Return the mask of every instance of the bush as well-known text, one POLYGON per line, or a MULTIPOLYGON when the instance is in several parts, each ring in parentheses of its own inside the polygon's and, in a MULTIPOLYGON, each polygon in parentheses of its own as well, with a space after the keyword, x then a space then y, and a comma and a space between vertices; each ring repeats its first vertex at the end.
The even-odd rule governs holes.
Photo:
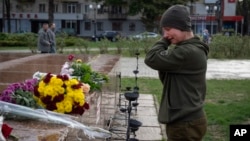
POLYGON ((0 40, 6 40, 8 36, 8 34, 6 33, 0 33, 0 40))
POLYGON ((65 46, 74 46, 76 42, 76 37, 69 37, 65 39, 65 46))
POLYGON ((27 42, 21 41, 12 41, 4 40, 0 40, 0 46, 5 46, 12 47, 23 46, 21 47, 26 46, 29 44, 27 42))
POLYGON ((248 36, 229 36, 219 35, 219 34, 214 36, 212 41, 210 45, 210 52, 209 57, 212 58, 234 58, 242 59, 249 58, 250 54, 250 37, 248 36))

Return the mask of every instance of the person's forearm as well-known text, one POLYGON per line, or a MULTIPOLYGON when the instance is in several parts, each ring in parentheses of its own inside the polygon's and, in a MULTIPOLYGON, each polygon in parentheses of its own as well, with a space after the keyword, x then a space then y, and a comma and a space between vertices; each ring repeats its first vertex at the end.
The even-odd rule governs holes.
POLYGON ((170 42, 167 40, 163 38, 162 39, 155 43, 151 49, 150 49, 146 55, 145 59, 145 63, 150 66, 150 64, 154 62, 153 60, 155 59, 155 55, 162 53, 163 53, 167 50, 169 45, 170 45, 170 42))

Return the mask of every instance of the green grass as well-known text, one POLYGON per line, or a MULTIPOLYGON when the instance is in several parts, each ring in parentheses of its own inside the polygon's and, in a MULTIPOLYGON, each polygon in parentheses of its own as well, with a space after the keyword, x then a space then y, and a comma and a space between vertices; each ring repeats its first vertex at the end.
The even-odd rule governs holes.
MULTIPOLYGON (((208 130, 206 135, 203 141, 225 141, 229 140, 229 124, 250 124, 250 90, 249 83, 250 85, 250 80, 207 80, 207 92, 205 106, 205 110, 207 115, 208 121, 208 130)), ((162 86, 161 82, 157 79, 143 78, 138 78, 138 84, 140 89, 140 93, 148 93, 156 95, 159 102, 161 97, 162 86)), ((122 78, 122 87, 124 88, 127 86, 133 87, 135 83, 134 78, 122 78)))

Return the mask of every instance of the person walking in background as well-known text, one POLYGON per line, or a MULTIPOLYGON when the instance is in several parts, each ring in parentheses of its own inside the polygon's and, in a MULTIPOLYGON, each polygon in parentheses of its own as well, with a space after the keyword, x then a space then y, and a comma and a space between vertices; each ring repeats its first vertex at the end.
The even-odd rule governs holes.
POLYGON ((210 35, 207 29, 204 29, 202 36, 203 42, 207 44, 211 43, 210 42, 210 35))
POLYGON ((50 39, 51 43, 51 49, 50 53, 56 53, 56 42, 55 29, 56 25, 55 27, 55 23, 50 23, 49 26, 49 31, 48 31, 51 41, 50 39))
POLYGON ((40 28, 38 35, 39 33, 38 38, 38 50, 42 51, 40 52, 43 53, 50 53, 51 51, 51 43, 52 45, 49 33, 49 29, 47 28, 49 28, 48 23, 43 23, 42 28, 41 30, 40 28))
POLYGON ((206 92, 206 82, 207 56, 210 48, 196 36, 195 37, 191 29, 191 19, 187 8, 183 5, 174 5, 165 11, 161 18, 160 27, 162 30, 162 38, 156 42, 146 55, 144 63, 153 69, 158 71, 159 77, 163 85, 163 91, 159 111, 158 119, 160 123, 166 124, 166 133, 169 141, 201 141, 205 134, 207 129, 207 121, 205 112, 203 108, 206 92), (169 49, 170 44, 176 45, 173 49, 169 49))

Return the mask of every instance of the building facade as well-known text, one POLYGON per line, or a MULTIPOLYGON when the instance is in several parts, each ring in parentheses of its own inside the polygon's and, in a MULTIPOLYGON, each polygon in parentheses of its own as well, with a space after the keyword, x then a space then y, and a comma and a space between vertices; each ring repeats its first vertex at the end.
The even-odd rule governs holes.
MULTIPOLYGON (((104 6, 103 3, 93 3, 92 0, 55 0, 54 21, 56 23, 57 29, 55 30, 68 29, 73 30, 77 35, 82 36, 90 37, 96 34, 99 34, 104 31, 115 30, 121 32, 124 36, 132 34, 136 34, 146 30, 140 19, 141 15, 129 16, 128 13, 128 6, 104 6)), ((241 32, 242 29, 243 17, 236 15, 236 6, 241 0, 200 0, 193 3, 187 3, 187 6, 189 6, 192 20, 192 28, 195 34, 201 34, 204 29, 208 29, 211 34, 215 34, 219 31, 228 29, 233 30, 237 33, 241 32)), ((10 0, 11 2, 10 9, 11 7, 11 32, 32 32, 37 33, 41 27, 42 23, 48 19, 48 0, 10 0)), ((7 32, 7 21, 3 22, 3 10, 0 10, 0 26, 3 31, 7 32)), ((2 3, 0 5, 0 9, 4 9, 2 3)), ((0 0, 1 3, 4 1, 0 0)))
MULTIPOLYGON (((56 26, 56 30, 66 29, 70 29, 74 31, 78 36, 83 36, 89 37, 95 34, 99 34, 104 31, 113 30, 121 32, 122 35, 127 35, 134 34, 145 31, 144 25, 140 20, 140 15, 130 16, 128 14, 128 7, 124 6, 104 6, 103 3, 94 3, 90 0, 55 0, 54 19, 56 26)), ((48 0, 11 0, 10 10, 11 16, 11 32, 32 32, 37 33, 41 27, 43 22, 48 21, 48 0)), ((1 27, 6 33, 7 29, 7 21, 5 20, 4 24, 1 20, 1 27)), ((1 10, 0 20, 4 15, 1 10)), ((1 3, 0 9, 4 9, 3 8, 1 3)))
POLYGON ((192 20, 192 28, 195 34, 201 34, 204 29, 208 30, 210 34, 214 34, 220 32, 226 32, 228 31, 241 34, 242 32, 243 26, 242 28, 243 22, 244 20, 242 16, 236 15, 236 6, 242 1, 238 0, 200 0, 194 3, 190 3, 186 4, 190 7, 191 16, 192 20))

